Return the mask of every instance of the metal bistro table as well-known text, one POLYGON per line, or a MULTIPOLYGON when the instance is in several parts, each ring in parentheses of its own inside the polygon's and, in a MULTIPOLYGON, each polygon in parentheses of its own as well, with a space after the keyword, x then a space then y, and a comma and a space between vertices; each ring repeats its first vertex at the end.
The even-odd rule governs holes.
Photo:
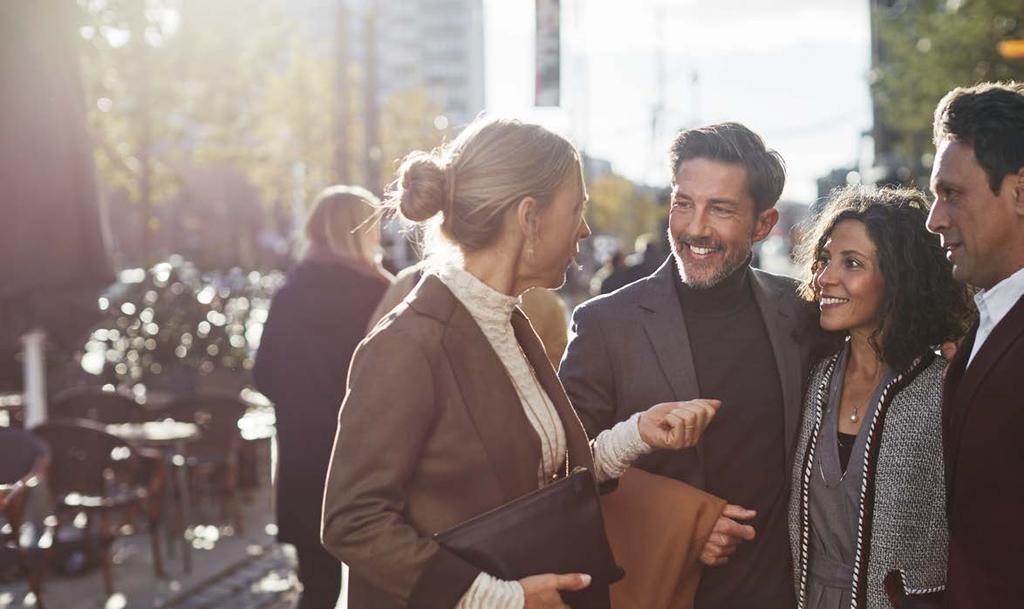
POLYGON ((191 524, 191 506, 188 459, 186 455, 187 444, 200 438, 200 429, 195 423, 168 420, 139 423, 122 423, 107 425, 105 431, 140 446, 159 448, 172 458, 170 460, 175 469, 178 487, 179 511, 181 522, 180 540, 183 545, 183 567, 186 574, 191 573, 191 541, 189 537, 189 528, 191 524))

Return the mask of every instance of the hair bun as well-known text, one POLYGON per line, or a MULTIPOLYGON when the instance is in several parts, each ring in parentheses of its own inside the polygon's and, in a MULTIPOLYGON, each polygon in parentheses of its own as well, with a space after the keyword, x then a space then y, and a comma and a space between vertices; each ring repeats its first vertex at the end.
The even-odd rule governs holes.
POLYGON ((418 151, 412 153, 405 158, 399 170, 396 197, 401 215, 408 220, 415 222, 422 222, 434 216, 444 209, 446 196, 446 173, 442 162, 437 157, 429 153, 418 151))

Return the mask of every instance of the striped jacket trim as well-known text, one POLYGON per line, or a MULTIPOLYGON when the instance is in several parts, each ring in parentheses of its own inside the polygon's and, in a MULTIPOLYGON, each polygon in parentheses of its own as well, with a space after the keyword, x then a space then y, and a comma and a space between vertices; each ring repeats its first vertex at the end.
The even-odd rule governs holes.
MULTIPOLYGON (((865 446, 866 455, 859 499, 859 508, 851 590, 851 609, 857 609, 866 606, 866 584, 870 547, 865 541, 870 539, 874 504, 876 466, 880 447, 879 438, 893 397, 909 384, 932 360, 919 357, 906 370, 895 375, 883 389, 871 420, 865 446)), ((806 608, 810 526, 809 521, 809 492, 818 440, 826 406, 828 391, 840 354, 836 354, 827 360, 822 381, 817 387, 815 397, 815 422, 803 460, 800 495, 800 528, 798 562, 795 566, 799 585, 798 609, 806 608)), ((908 590, 907 593, 922 593, 940 590, 908 590)))

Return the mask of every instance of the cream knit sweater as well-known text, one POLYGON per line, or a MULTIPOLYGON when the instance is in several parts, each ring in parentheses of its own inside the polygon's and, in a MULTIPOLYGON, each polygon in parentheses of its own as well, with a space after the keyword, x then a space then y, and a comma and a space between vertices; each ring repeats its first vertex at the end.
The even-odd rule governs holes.
MULTIPOLYGON (((550 479, 564 462, 567 447, 564 429, 552 402, 539 383, 514 334, 510 318, 520 299, 494 290, 468 272, 449 262, 438 267, 434 272, 468 310, 504 365, 520 399, 528 420, 540 439, 542 452, 538 475, 538 488, 550 479)), ((599 481, 618 478, 636 458, 653 450, 640 437, 638 425, 639 413, 599 435, 594 444, 595 473, 599 481)), ((461 599, 456 609, 522 609, 524 605, 523 590, 517 582, 500 580, 482 572, 461 599)))

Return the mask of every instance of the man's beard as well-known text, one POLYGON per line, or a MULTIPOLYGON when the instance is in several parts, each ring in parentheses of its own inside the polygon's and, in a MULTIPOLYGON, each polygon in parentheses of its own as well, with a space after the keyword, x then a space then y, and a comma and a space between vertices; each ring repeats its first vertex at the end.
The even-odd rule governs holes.
POLYGON ((670 239, 677 266, 682 282, 689 287, 696 289, 709 289, 719 284, 745 264, 749 258, 753 242, 749 242, 746 248, 735 247, 729 248, 723 248, 721 243, 710 239, 690 239, 682 238, 678 240, 670 239), (702 248, 718 249, 723 252, 722 262, 715 267, 698 263, 691 263, 691 272, 687 273, 686 264, 682 251, 684 245, 702 248), (710 272, 701 272, 710 269, 710 272))

